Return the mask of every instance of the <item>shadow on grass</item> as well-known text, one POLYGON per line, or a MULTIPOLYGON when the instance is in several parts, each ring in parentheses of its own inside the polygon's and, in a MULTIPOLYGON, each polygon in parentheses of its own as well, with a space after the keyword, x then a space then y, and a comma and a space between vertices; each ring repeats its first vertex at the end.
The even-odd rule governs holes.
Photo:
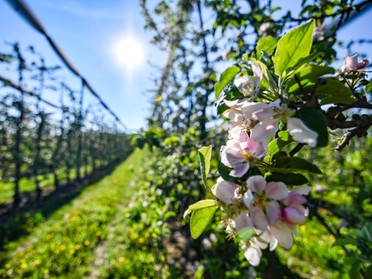
POLYGON ((38 199, 31 200, 22 207, 20 208, 12 208, 0 215, 0 252, 6 251, 6 244, 17 240, 21 237, 25 236, 32 232, 38 225, 44 222, 50 215, 63 206, 73 201, 87 187, 99 181, 104 177, 112 173, 117 166, 127 158, 128 158, 129 154, 122 160, 114 162, 102 169, 98 170, 81 180, 81 182, 75 181, 70 184, 62 185, 48 194, 38 199))

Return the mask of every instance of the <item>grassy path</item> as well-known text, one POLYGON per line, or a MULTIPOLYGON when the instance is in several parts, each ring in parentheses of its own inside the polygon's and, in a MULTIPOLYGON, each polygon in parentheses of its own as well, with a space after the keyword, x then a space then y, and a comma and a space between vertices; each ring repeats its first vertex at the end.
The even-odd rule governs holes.
POLYGON ((6 253, 2 255, 3 260, 0 266, 0 278, 82 278, 91 274, 94 279, 95 275, 89 270, 102 262, 94 258, 104 253, 104 242, 110 233, 109 225, 130 200, 133 189, 130 185, 133 178, 133 170, 139 165, 144 154, 141 150, 136 150, 129 158, 115 169, 112 173, 96 183, 89 186, 71 203, 62 207, 56 211, 42 224, 28 236, 13 243, 8 243, 6 253))
MULTIPOLYGON (((110 245, 115 235, 115 231, 118 226, 118 220, 120 221, 123 212, 127 207, 129 199, 125 199, 119 207, 118 211, 111 221, 107 226, 108 231, 107 238, 103 241, 95 248, 94 255, 91 261, 89 269, 89 274, 84 279, 96 279, 103 278, 103 274, 110 264, 109 259, 110 249, 110 245)), ((125 230, 121 232, 125 235, 125 230)), ((121 255, 118 255, 119 259, 121 255)))

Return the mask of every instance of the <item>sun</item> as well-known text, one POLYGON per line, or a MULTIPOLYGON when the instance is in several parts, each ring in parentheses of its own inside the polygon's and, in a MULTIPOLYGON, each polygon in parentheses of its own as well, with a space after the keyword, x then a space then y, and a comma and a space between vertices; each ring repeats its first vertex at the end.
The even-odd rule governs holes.
POLYGON ((145 52, 144 43, 132 35, 128 34, 116 40, 113 44, 113 50, 112 52, 116 63, 125 70, 127 74, 131 74, 140 69, 145 63, 145 52))

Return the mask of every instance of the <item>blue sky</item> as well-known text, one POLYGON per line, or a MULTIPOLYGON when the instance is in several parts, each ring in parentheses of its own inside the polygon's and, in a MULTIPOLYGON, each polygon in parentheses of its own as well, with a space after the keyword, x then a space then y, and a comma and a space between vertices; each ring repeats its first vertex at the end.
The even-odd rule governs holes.
MULTIPOLYGON (((145 125, 145 119, 150 108, 148 100, 149 94, 144 93, 153 86, 151 81, 154 76, 154 70, 146 64, 146 60, 150 60, 161 65, 163 64, 162 54, 149 44, 150 36, 143 28, 144 22, 140 14, 140 8, 137 1, 109 0, 110 6, 107 1, 93 0, 86 1, 66 0, 26 0, 26 1, 54 40, 75 66, 88 81, 108 105, 119 117, 129 129, 137 129, 145 125), (114 60, 118 60, 113 53, 113 46, 118 39, 129 35, 135 38, 145 49, 145 60, 131 75, 120 65, 114 60)), ((4 49, 4 41, 12 42, 19 41, 23 47, 32 45, 45 56, 46 60, 50 64, 62 64, 50 48, 44 37, 33 29, 4 1, 0 1, 0 49, 4 49)), ((67 73, 68 83, 75 84, 79 88, 79 81, 67 73)))
MULTIPOLYGON (((145 126, 145 119, 148 115, 150 107, 149 102, 150 94, 145 92, 153 87, 153 78, 157 75, 154 69, 147 64, 138 62, 141 66, 136 68, 129 76, 125 68, 117 63, 118 57, 113 56, 113 46, 118 39, 130 35, 134 38, 144 47, 145 53, 144 62, 149 60, 154 64, 162 66, 166 56, 150 45, 150 34, 143 29, 144 21, 141 16, 138 1, 134 0, 112 0, 108 1, 96 0, 25 0, 29 5, 52 37, 75 66, 101 96, 108 105, 119 117, 129 129, 136 130, 145 126)), ((50 64, 62 64, 52 51, 43 36, 30 27, 5 1, 0 1, 0 51, 4 46, 4 41, 19 41, 23 46, 32 45, 46 57, 50 64)), ((370 28, 370 17, 372 13, 372 8, 368 13, 339 32, 339 37, 345 40, 361 38, 372 39, 372 28, 370 28)), ((367 53, 372 61, 371 45, 364 45, 358 48, 361 52, 367 53)), ((71 75, 65 74, 72 84, 79 82, 71 75)), ((291 1, 285 0, 277 0, 276 4, 287 5, 291 1)), ((340 50, 339 59, 343 58, 346 52, 340 50)))

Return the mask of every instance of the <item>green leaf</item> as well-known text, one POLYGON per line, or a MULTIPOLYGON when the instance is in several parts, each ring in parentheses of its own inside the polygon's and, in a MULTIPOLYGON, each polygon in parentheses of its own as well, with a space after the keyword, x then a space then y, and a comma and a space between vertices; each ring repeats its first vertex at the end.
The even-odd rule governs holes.
POLYGON ((207 180, 207 176, 209 173, 210 169, 211 157, 212 151, 212 147, 211 145, 209 146, 203 147, 199 149, 198 150, 199 157, 203 183, 204 183, 205 187, 208 187, 207 180))
POLYGON ((245 228, 239 231, 237 236, 238 238, 239 239, 246 242, 250 240, 255 234, 254 230, 250 228, 246 227, 248 228, 245 228))
MULTIPOLYGON (((224 100, 230 100, 228 101, 240 99, 244 98, 244 96, 235 85, 231 85, 233 86, 227 86, 225 89, 224 96, 224 100)), ((226 109, 230 109, 229 108, 223 101, 219 101, 218 103, 217 101, 217 113, 221 115, 226 109)))
POLYGON ((283 141, 288 141, 292 140, 292 139, 288 131, 282 131, 278 132, 278 137, 283 141))
POLYGON ((364 278, 372 278, 372 264, 370 264, 367 268, 366 266, 365 273, 366 277, 364 278))
POLYGON ((194 279, 203 279, 204 277, 205 267, 202 265, 200 265, 196 271, 193 276, 194 279))
POLYGON ((271 36, 267 36, 263 38, 259 38, 256 49, 257 53, 259 53, 262 51, 267 52, 265 53, 271 54, 273 53, 277 44, 277 40, 273 37, 271 36))
POLYGON ((269 156, 273 156, 274 155, 278 152, 282 150, 282 148, 286 146, 286 145, 290 142, 286 141, 281 140, 283 139, 277 138, 273 140, 268 144, 268 149, 267 153, 269 156))
POLYGON ((221 92, 226 85, 231 82, 240 71, 240 68, 236 66, 232 66, 228 68, 221 74, 221 76, 219 82, 216 83, 214 87, 216 99, 218 99, 221 92))
POLYGON ((315 58, 319 56, 321 54, 317 52, 314 52, 305 57, 300 59, 295 65, 287 69, 287 75, 291 75, 295 73, 300 70, 302 66, 306 64, 315 60, 315 58))
POLYGON ((355 245, 357 244, 357 240, 352 238, 346 237, 345 238, 341 238, 337 239, 336 240, 332 245, 333 246, 340 246, 350 244, 355 245))
POLYGON ((365 88, 365 92, 368 93, 372 90, 372 79, 371 79, 368 84, 367 84, 365 88))
POLYGON ((360 271, 359 273, 360 268, 360 264, 359 262, 354 264, 353 264, 350 269, 348 273, 350 277, 348 278, 360 278, 360 271))
POLYGON ((311 50, 312 42, 312 35, 314 27, 314 20, 297 27, 291 30, 281 38, 278 42, 276 51, 273 60, 275 67, 275 73, 279 76, 285 78, 287 74, 289 69, 297 64, 299 60, 309 55, 311 50))
POLYGON ((318 95, 329 96, 346 97, 350 97, 352 94, 351 90, 347 87, 340 81, 336 78, 331 77, 333 78, 327 78, 321 81, 322 82, 317 84, 316 92, 318 95))
POLYGON ((320 102, 320 105, 335 104, 341 104, 339 103, 346 104, 350 104, 356 102, 357 100, 355 97, 351 96, 328 96, 323 98, 322 98, 320 102))
POLYGON ((326 119, 324 115, 321 111, 317 109, 304 108, 302 109, 297 111, 295 115, 295 117, 301 119, 308 128, 316 132, 317 132, 318 136, 317 141, 317 147, 323 147, 327 146, 328 142, 328 132, 326 119))
POLYGON ((189 206, 187 210, 186 210, 184 214, 184 218, 188 215, 192 213, 193 211, 204 208, 216 206, 216 201, 212 199, 208 199, 206 200, 202 200, 189 206))
POLYGON ((311 163, 306 160, 299 157, 281 157, 275 160, 274 159, 273 165, 274 169, 271 170, 274 172, 287 173, 305 171, 318 174, 322 174, 321 170, 315 165, 311 163))
POLYGON ((193 211, 192 216, 191 214, 190 226, 191 236, 195 239, 197 239, 203 232, 209 224, 211 221, 217 208, 217 206, 211 206, 213 207, 208 207, 200 209, 193 211))
POLYGON ((309 64, 304 68, 302 69, 299 75, 299 77, 304 78, 315 81, 320 77, 327 74, 332 74, 335 72, 334 68, 324 65, 317 65, 309 64))
POLYGON ((218 165, 218 172, 223 179, 230 182, 236 183, 238 182, 238 178, 234 177, 230 175, 231 169, 230 169, 226 166, 219 160, 218 165))
POLYGON ((174 146, 178 146, 180 141, 180 138, 177 136, 172 136, 164 139, 164 143, 165 145, 174 146))
POLYGON ((165 220, 166 220, 172 217, 176 217, 178 215, 173 211, 168 211, 166 214, 165 212, 165 216, 164 214, 162 219, 165 220))
POLYGON ((301 185, 306 184, 309 182, 307 178, 301 174, 295 173, 278 173, 272 172, 274 173, 268 173, 265 177, 266 181, 270 182, 271 181, 280 181, 288 185, 301 185))

